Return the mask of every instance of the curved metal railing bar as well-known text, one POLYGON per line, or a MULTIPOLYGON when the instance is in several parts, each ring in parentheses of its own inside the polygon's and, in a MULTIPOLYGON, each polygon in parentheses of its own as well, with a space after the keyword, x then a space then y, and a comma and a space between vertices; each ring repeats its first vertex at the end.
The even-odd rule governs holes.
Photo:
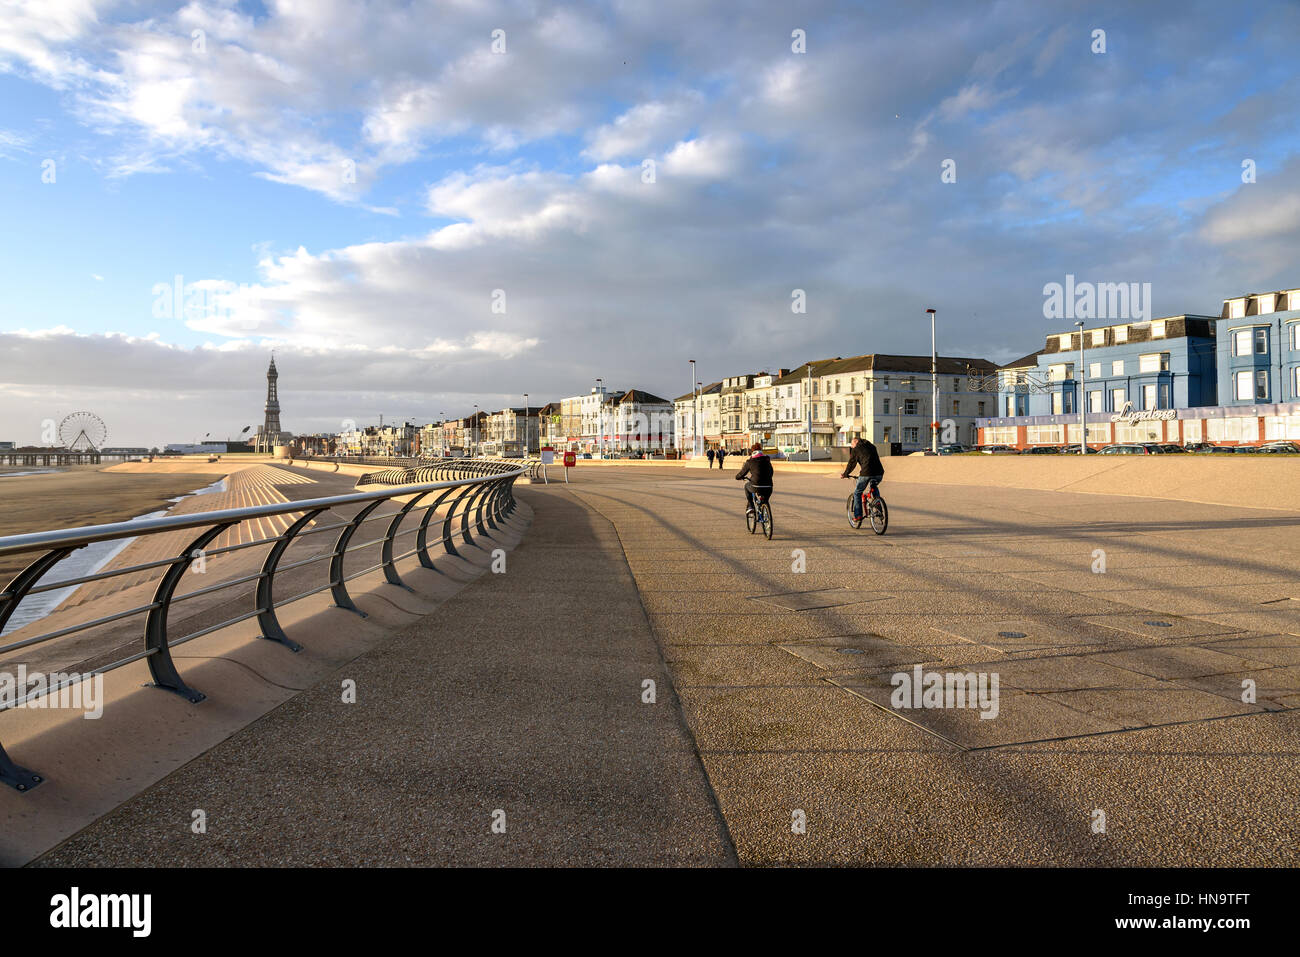
MULTIPOLYGON (((36 557, 0 591, 0 630, 4 627, 24 597, 155 569, 163 569, 150 602, 50 631, 0 644, 0 655, 143 614, 144 650, 0 703, 0 713, 137 661, 146 660, 155 685, 199 704, 205 696, 185 683, 170 654, 177 646, 237 623, 256 618, 263 637, 296 651, 302 647, 285 635, 275 610, 330 589, 337 606, 364 616, 348 595, 347 583, 378 570, 388 583, 409 589, 395 570, 397 563, 415 555, 423 567, 437 569, 428 550, 439 543, 448 555, 462 557, 453 539, 473 547, 485 547, 474 541, 472 529, 484 538, 515 510, 514 482, 529 473, 528 465, 469 459, 477 464, 471 469, 441 463, 398 472, 421 480, 337 496, 0 537, 0 556, 36 553, 36 557), (194 529, 195 537, 173 557, 106 569, 98 572, 44 584, 41 578, 69 554, 92 543, 135 538, 194 529), (167 615, 180 602, 249 584, 253 585, 253 609, 176 638, 170 633, 167 615), (185 572, 200 555, 204 560, 252 548, 267 548, 260 570, 176 595, 185 572), (206 546, 232 527, 276 516, 289 516, 293 521, 278 535, 208 550, 206 546), (329 561, 327 581, 287 598, 275 598, 276 575, 329 561), (292 542, 328 532, 339 533, 331 550, 287 563, 281 563, 292 542), (380 560, 361 569, 345 570, 345 557, 378 545, 380 560), (362 527, 377 520, 387 523, 381 536, 355 544, 352 539, 362 527), (309 527, 321 514, 358 506, 350 519, 309 527), (429 524, 446 502, 441 540, 429 541, 429 524), (397 554, 396 542, 407 535, 416 535, 414 546, 397 554), (417 526, 402 529, 403 522, 420 508, 425 511, 417 526), (390 502, 401 507, 382 513, 380 507, 390 502), (453 532, 454 518, 460 518, 460 527, 453 532)), ((42 776, 13 762, 0 744, 0 781, 24 792, 41 783, 42 776)))

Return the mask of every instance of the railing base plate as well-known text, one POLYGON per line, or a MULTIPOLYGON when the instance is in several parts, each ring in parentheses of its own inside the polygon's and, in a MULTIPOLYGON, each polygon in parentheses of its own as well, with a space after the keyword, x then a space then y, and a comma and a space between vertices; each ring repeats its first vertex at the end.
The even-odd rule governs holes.
POLYGON ((144 686, 155 688, 179 695, 184 698, 192 704, 197 704, 205 700, 207 696, 203 693, 182 684, 176 687, 157 683, 149 683, 144 686))
POLYGON ((286 637, 279 637, 262 634, 261 638, 281 644, 287 648, 292 652, 296 653, 301 651, 302 647, 301 645, 286 637))
POLYGON ((35 773, 10 761, 4 751, 0 748, 0 782, 20 792, 26 792, 42 783, 45 779, 40 775, 35 773))

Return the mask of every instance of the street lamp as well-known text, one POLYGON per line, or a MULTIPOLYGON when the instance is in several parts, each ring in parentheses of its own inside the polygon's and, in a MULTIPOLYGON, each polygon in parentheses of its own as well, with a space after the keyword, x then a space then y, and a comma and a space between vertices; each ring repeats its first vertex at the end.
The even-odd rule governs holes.
POLYGON ((471 437, 471 457, 477 457, 477 448, 479 440, 478 434, 479 418, 478 412, 479 408, 476 403, 473 408, 475 409, 471 437))
POLYGON ((528 431, 528 418, 529 406, 528 408, 529 396, 528 392, 523 394, 524 400, 523 435, 524 437, 524 455, 526 458, 530 450, 530 443, 528 431))
POLYGON ((812 380, 811 375, 812 367, 810 362, 807 367, 805 391, 807 393, 808 409, 806 421, 807 433, 807 461, 811 463, 812 459, 812 399, 811 386, 812 380))
POLYGON ((938 413, 937 348, 935 330, 935 310, 931 308, 925 311, 930 316, 932 329, 932 417, 932 453, 937 455, 939 427, 938 413))
POLYGON ((1087 455, 1086 432, 1086 368, 1085 363, 1084 320, 1078 320, 1074 323, 1079 329, 1080 342, 1079 347, 1080 351, 1079 374, 1079 394, 1081 431, 1080 446, 1080 455, 1087 455))
POLYGON ((699 398, 698 385, 696 379, 696 360, 690 358, 692 389, 693 400, 692 407, 692 457, 698 456, 700 452, 698 445, 698 435, 699 417, 698 408, 699 398))
POLYGON ((596 392, 597 398, 597 442, 596 447, 602 460, 604 456, 603 421, 603 378, 596 377, 597 388, 596 392))

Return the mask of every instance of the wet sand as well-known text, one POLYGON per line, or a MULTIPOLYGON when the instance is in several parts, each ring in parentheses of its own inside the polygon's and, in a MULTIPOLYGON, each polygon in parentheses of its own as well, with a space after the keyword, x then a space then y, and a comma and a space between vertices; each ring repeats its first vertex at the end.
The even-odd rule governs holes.
MULTIPOLYGON (((168 506, 168 500, 206 486, 217 480, 220 475, 200 471, 155 473, 125 471, 108 466, 84 466, 47 474, 8 477, 0 470, 0 536, 101 524, 125 520, 168 506)), ((0 557, 0 584, 35 558, 36 553, 0 557)))

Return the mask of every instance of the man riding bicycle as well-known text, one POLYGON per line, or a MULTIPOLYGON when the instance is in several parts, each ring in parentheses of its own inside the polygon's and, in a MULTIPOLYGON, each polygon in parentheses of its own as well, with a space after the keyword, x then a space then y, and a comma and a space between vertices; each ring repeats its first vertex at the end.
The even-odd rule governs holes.
POLYGON ((859 437, 853 440, 847 465, 840 477, 848 479, 856 465, 859 469, 859 475, 856 486, 853 502, 855 520, 862 520, 862 493, 869 483, 874 487, 883 479, 884 471, 876 447, 867 439, 859 437))
POLYGON ((735 477, 738 481, 748 479, 744 487, 746 499, 746 515, 752 514, 754 510, 751 494, 758 494, 760 503, 764 503, 769 500, 773 485, 773 468, 769 457, 765 454, 761 443, 754 443, 751 450, 752 454, 735 477))

